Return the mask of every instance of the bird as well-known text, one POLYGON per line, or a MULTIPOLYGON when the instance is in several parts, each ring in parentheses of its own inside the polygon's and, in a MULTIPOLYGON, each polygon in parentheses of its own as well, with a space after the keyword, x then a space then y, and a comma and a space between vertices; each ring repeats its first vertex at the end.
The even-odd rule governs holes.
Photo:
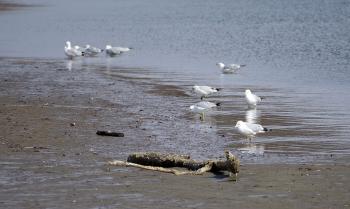
POLYGON ((257 104, 262 101, 263 98, 256 95, 251 92, 251 90, 247 89, 245 91, 245 98, 247 103, 249 107, 256 107, 257 104))
POLYGON ((247 65, 231 64, 226 66, 224 63, 220 62, 215 64, 221 69, 223 73, 227 74, 230 73, 234 73, 242 67, 244 67, 247 65))
POLYGON ((192 88, 193 91, 197 94, 201 96, 201 100, 205 97, 213 93, 215 93, 221 90, 221 89, 208 86, 202 86, 194 85, 192 88))
POLYGON ((113 47, 110 45, 106 45, 106 49, 105 47, 106 54, 108 54, 110 56, 114 56, 122 54, 122 53, 130 51, 133 48, 125 47, 113 47))
POLYGON ((190 106, 190 110, 193 112, 198 113, 200 113, 201 117, 199 118, 202 120, 204 120, 204 114, 205 112, 210 110, 211 108, 220 106, 222 104, 220 103, 215 103, 207 101, 202 101, 200 102, 199 102, 195 104, 190 106))
POLYGON ((207 101, 202 101, 195 104, 197 105, 197 106, 205 108, 211 108, 221 106, 221 103, 215 103, 207 101))
MULTIPOLYGON (((85 53, 85 48, 81 47, 82 46, 75 45, 74 48, 78 51, 85 53)), ((84 55, 85 55, 85 54, 84 53, 84 55)))
POLYGON ((258 133, 264 133, 268 131, 271 131, 271 129, 268 129, 259 124, 250 123, 244 122, 240 120, 236 123, 235 127, 238 132, 239 133, 247 137, 247 139, 251 140, 251 138, 255 136, 258 133))
POLYGON ((132 49, 134 48, 128 47, 113 47, 116 49, 122 52, 127 52, 131 50, 132 49))
POLYGON ((66 41, 66 44, 64 48, 64 51, 66 55, 69 59, 73 59, 75 57, 84 56, 84 52, 81 51, 71 47, 71 43, 70 41, 66 41))
POLYGON ((85 54, 88 56, 95 56, 104 51, 105 50, 96 47, 90 46, 88 43, 85 47, 85 54))

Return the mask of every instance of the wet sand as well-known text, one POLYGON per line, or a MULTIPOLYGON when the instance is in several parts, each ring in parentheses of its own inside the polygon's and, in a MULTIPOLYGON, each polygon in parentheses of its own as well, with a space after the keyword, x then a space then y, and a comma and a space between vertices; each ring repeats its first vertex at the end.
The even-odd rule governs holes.
MULTIPOLYGON (((106 161, 113 159, 125 159, 130 152, 141 151, 179 152, 176 144, 170 145, 168 138, 185 138, 189 141, 197 140, 195 137, 207 137, 209 150, 213 133, 198 133, 194 135, 186 135, 186 121, 174 110, 165 104, 174 103, 188 95, 178 87, 169 85, 163 86, 139 78, 147 74, 140 69, 114 69, 113 73, 102 67, 98 68, 84 65, 71 70, 67 69, 65 60, 37 60, 18 58, 1 58, 0 63, 0 129, 0 208, 350 208, 350 202, 350 166, 345 163, 349 159, 334 159, 331 163, 287 164, 248 164, 242 159, 241 171, 237 182, 229 181, 226 173, 197 176, 177 176, 131 168, 107 166, 106 161), (124 132, 125 138, 102 137, 95 134, 97 130, 112 130, 124 132), (132 74, 139 74, 134 80, 132 74)), ((190 146, 182 154, 198 155, 205 150, 196 150, 193 145, 184 140, 183 146, 190 146)))

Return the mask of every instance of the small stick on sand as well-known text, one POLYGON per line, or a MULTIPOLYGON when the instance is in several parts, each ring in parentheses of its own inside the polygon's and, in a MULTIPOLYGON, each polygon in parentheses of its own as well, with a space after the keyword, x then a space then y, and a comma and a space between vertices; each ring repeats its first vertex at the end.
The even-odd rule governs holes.
POLYGON ((96 133, 97 135, 106 136, 120 137, 124 137, 124 133, 117 132, 107 131, 97 131, 96 133))

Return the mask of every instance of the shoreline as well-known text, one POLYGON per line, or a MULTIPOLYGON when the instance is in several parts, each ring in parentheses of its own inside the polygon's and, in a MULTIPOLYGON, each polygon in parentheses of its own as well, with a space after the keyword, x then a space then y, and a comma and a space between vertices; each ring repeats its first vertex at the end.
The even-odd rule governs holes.
MULTIPOLYGON (((176 134, 186 126, 194 133, 196 129, 188 126, 183 117, 187 118, 168 105, 187 96, 181 88, 162 88, 151 82, 142 83, 139 79, 132 79, 108 72, 103 68, 96 71, 86 66, 69 71, 63 60, 11 58, 13 59, 0 58, 1 66, 0 101, 1 123, 0 148, 1 166, 0 173, 2 185, 0 200, 0 206, 7 208, 58 208, 76 208, 109 207, 136 208, 141 205, 145 208, 321 208, 348 208, 350 203, 347 198, 349 194, 350 166, 341 161, 325 164, 312 163, 302 164, 243 164, 242 168, 237 182, 227 181, 227 174, 207 174, 203 176, 177 176, 131 168, 107 166, 106 161, 114 159, 125 159, 130 152, 147 151, 178 152, 176 145, 169 143, 176 134), (100 137, 94 133, 99 129, 120 131, 125 133, 125 138, 100 137), (166 97, 168 91, 175 93, 166 97), (159 112, 153 111, 155 107, 159 107, 159 112)), ((204 138, 210 150, 210 143, 215 143, 216 137, 212 138, 216 133, 209 132, 192 135, 186 132, 181 135, 184 153, 195 157, 206 151, 204 148, 192 149, 197 146, 186 140, 188 136, 204 138), (191 149, 195 153, 186 153, 191 149)), ((223 154, 219 153, 213 158, 223 154)))
POLYGON ((21 4, 15 3, 11 3, 7 1, 0 0, 0 12, 6 11, 10 11, 17 10, 22 8, 33 7, 34 5, 21 4))

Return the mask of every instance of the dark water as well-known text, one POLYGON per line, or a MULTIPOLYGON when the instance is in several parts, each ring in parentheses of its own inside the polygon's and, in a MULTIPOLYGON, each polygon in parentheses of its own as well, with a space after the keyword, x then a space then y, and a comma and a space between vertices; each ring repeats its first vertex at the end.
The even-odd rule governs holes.
POLYGON ((345 0, 316 0, 304 1, 270 0, 266 1, 248 0, 225 0, 221 1, 203 0, 184 0, 116 1, 108 0, 101 2, 91 0, 85 1, 50 1, 30 0, 23 3, 39 5, 13 12, 0 13, 0 56, 27 57, 64 58, 63 47, 66 40, 82 45, 87 43, 102 47, 107 44, 135 47, 133 51, 120 57, 111 59, 102 55, 96 58, 67 61, 73 68, 82 64, 95 64, 107 66, 140 67, 150 69, 161 84, 174 84, 187 92, 193 84, 209 85, 224 88, 223 92, 211 99, 223 102, 222 108, 209 114, 204 124, 187 111, 187 107, 197 101, 197 98, 185 99, 179 106, 183 116, 195 120, 194 125, 201 126, 212 125, 218 134, 232 135, 232 142, 218 142, 218 147, 235 147, 248 156, 258 156, 268 153, 285 153, 311 155, 350 154, 349 130, 350 126, 350 84, 350 2, 345 0), (254 120, 273 129, 270 133, 258 136, 251 144, 247 143, 232 130, 236 120, 254 120), (243 92, 247 87, 259 95, 268 98, 255 110, 247 110, 244 101, 243 92), (226 63, 238 63, 247 64, 246 68, 234 75, 222 75, 214 64, 220 61, 226 63))

